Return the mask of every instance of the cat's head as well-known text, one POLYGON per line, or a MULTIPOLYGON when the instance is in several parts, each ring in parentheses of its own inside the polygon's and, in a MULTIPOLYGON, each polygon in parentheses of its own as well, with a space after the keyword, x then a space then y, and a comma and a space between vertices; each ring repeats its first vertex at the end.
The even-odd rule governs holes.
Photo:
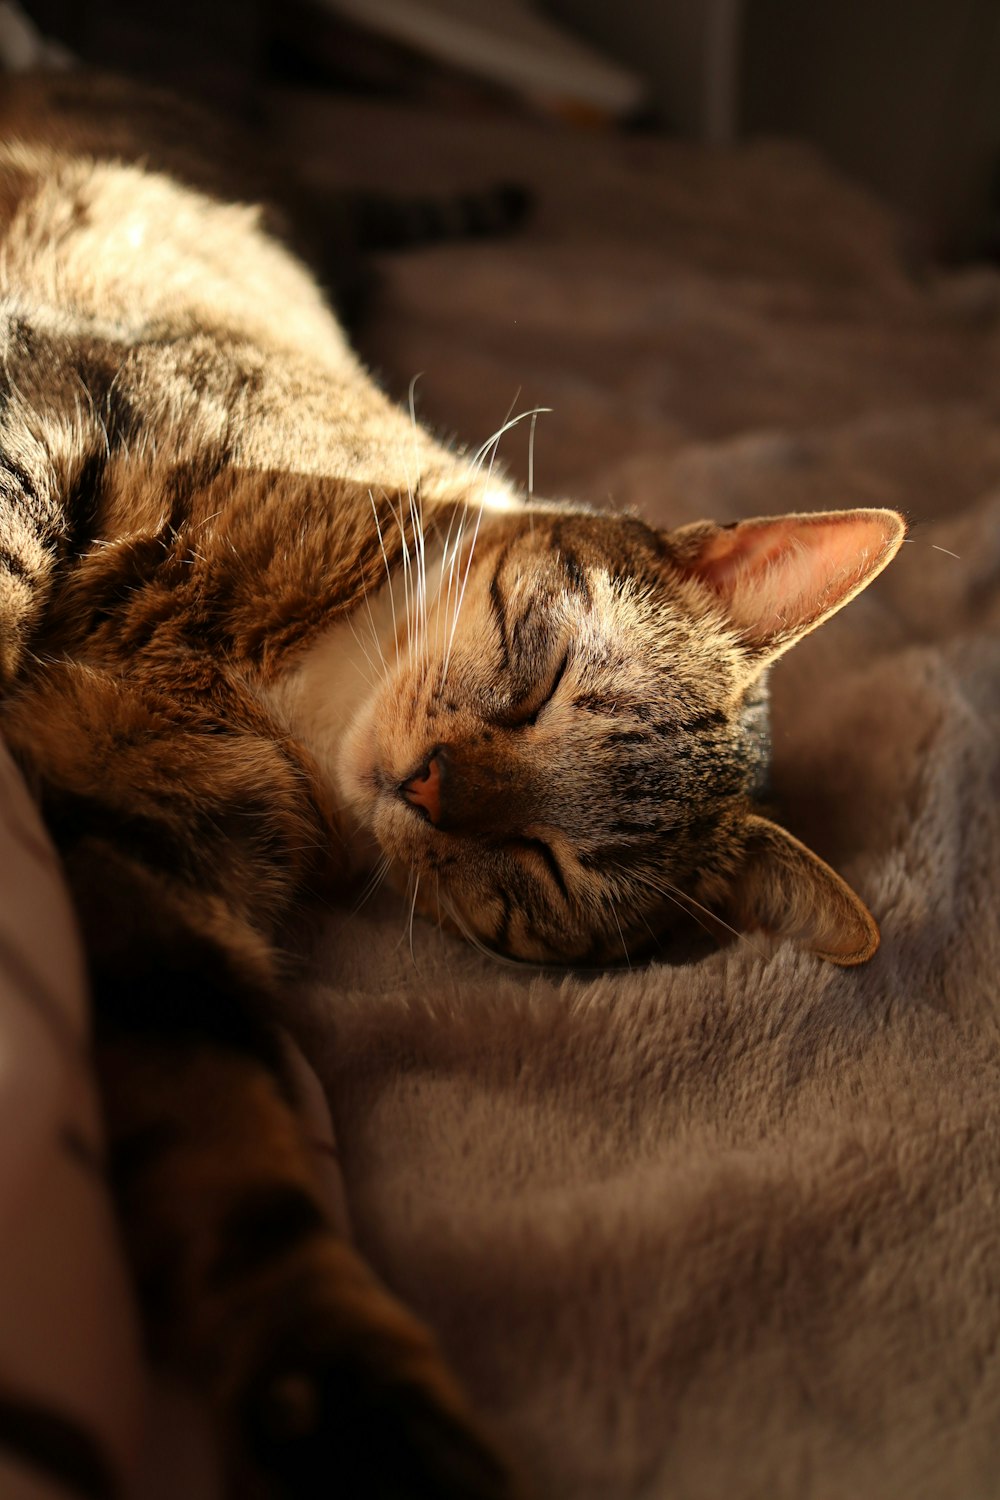
POLYGON ((893 511, 867 510, 754 520, 723 528, 705 522, 663 534, 630 517, 536 510, 483 518, 473 549, 469 534, 445 551, 443 570, 429 572, 424 611, 346 737, 340 760, 340 788, 354 813, 405 875, 418 877, 416 904, 499 953, 533 962, 612 963, 640 954, 675 923, 679 909, 797 937, 816 952, 839 963, 862 962, 876 951, 879 929, 861 901, 831 869, 758 810, 767 770, 766 670, 777 656, 857 594, 891 559, 903 538, 904 524, 893 511))

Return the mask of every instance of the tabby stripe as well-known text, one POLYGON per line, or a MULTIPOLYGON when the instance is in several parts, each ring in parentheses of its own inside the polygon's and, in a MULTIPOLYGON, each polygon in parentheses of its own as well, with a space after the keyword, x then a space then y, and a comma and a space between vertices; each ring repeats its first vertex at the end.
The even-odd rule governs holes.
POLYGON ((187 520, 193 498, 212 485, 229 465, 232 456, 228 447, 220 443, 213 443, 200 450, 196 457, 173 466, 164 485, 164 494, 170 505, 168 518, 162 530, 165 536, 179 531, 187 520))
POLYGON ((509 549, 505 548, 501 554, 489 587, 489 594, 492 612, 496 621, 500 641, 502 666, 505 671, 510 667, 508 628, 506 616, 506 602, 501 592, 499 580, 501 571, 506 561, 509 549))
POLYGON ((637 858, 642 855, 644 843, 649 853, 649 840, 657 836, 657 826, 653 823, 616 823, 612 833, 616 835, 616 843, 606 843, 595 849, 583 850, 577 854, 577 861, 586 870, 629 870, 633 874, 637 858))
POLYGON ((78 1423, 51 1409, 23 1397, 0 1393, 0 1445, 24 1465, 32 1467, 60 1486, 87 1500, 113 1500, 118 1491, 109 1461, 95 1438, 78 1423))
POLYGON ((607 735, 604 744, 629 744, 648 743, 651 737, 650 732, 643 730, 633 730, 612 733, 607 735))
POLYGON ((695 716, 689 719, 681 720, 677 727, 682 730, 689 733, 698 733, 710 728, 723 726, 727 721, 726 713, 719 709, 715 709, 695 716))
MULTIPOLYGON (((179 803, 173 816, 129 812, 90 796, 59 792, 45 798, 44 809, 49 826, 64 853, 84 840, 95 839, 136 861, 152 873, 163 874, 208 891, 225 895, 230 881, 225 867, 216 865, 218 852, 238 851, 246 860, 272 866, 288 854, 287 841, 268 822, 268 808, 250 793, 232 803, 222 803, 209 810, 179 803)), ((230 734, 229 726, 203 724, 205 733, 230 734)))
POLYGON ((24 468, 4 454, 0 459, 0 467, 12 477, 16 484, 34 503, 36 507, 40 507, 40 497, 36 483, 24 468))
POLYGON ((245 1193, 226 1213, 219 1226, 220 1245, 209 1272, 209 1281, 216 1290, 235 1280, 252 1275, 266 1268, 317 1234, 329 1232, 329 1225, 323 1213, 306 1191, 292 1184, 279 1182, 256 1187, 245 1193))
POLYGON ((138 813, 129 813, 91 797, 66 793, 46 798, 44 806, 47 821, 63 853, 85 839, 98 839, 154 871, 190 881, 196 880, 203 886, 211 888, 213 884, 197 852, 214 823, 203 829, 198 827, 198 819, 192 812, 184 827, 174 826, 165 819, 138 813))
POLYGON ((502 952, 506 952, 509 942, 509 937, 512 914, 512 906, 510 898, 506 891, 500 891, 499 896, 502 907, 501 917, 494 938, 494 946, 502 952))
POLYGON ((654 821, 642 822, 632 820, 623 819, 614 821, 613 832, 620 836, 646 836, 656 831, 654 821))
POLYGON ((535 611, 538 600, 532 598, 521 616, 515 621, 511 637, 511 642, 516 649, 520 648, 522 638, 535 611))
POLYGON ((12 576, 30 585, 35 582, 35 571, 29 567, 22 558, 13 553, 8 547, 0 547, 0 565, 12 576))
POLYGON ((618 705, 616 700, 602 697, 596 694, 583 694, 573 700, 574 707, 584 711, 607 717, 614 717, 617 713, 618 705))
MULTIPOLYGON (((96 1027, 99 1038, 135 1038, 185 1046, 197 1041, 250 1057, 263 1065, 281 1082, 285 1071, 279 1044, 267 1016, 272 1013, 274 997, 265 979, 255 979, 215 938, 201 934, 177 906, 177 893, 110 849, 93 845, 68 857, 67 870, 85 938, 90 965, 96 1027)), ((193 892, 189 899, 193 919, 197 919, 199 895, 193 892)))
POLYGON ((92 451, 83 461, 76 475, 66 500, 66 511, 68 522, 66 541, 69 551, 74 554, 80 554, 86 551, 95 539, 99 511, 103 493, 103 485, 108 455, 103 446, 92 451))
POLYGON ((542 858, 546 865, 550 875, 565 901, 569 903, 570 895, 567 883, 560 865, 550 845, 542 839, 536 838, 526 838, 519 841, 522 847, 532 850, 542 858))
POLYGON ((633 842, 609 844, 588 852, 584 851, 577 854, 578 864, 584 869, 595 869, 603 873, 626 870, 633 875, 636 857, 636 850, 633 842))
POLYGON ((571 590, 583 599, 588 606, 591 601, 591 595, 585 571, 575 554, 560 545, 559 553, 571 590))
POLYGON ((143 415, 125 395, 112 383, 105 399, 105 424, 109 444, 113 450, 126 448, 142 433, 144 422, 143 415))

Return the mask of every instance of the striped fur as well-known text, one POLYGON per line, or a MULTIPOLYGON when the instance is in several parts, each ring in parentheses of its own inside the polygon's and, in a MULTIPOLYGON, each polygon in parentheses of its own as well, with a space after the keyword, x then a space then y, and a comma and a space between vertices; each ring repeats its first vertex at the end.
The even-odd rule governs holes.
POLYGON ((286 939, 304 906, 352 887, 374 839, 417 906, 501 955, 576 963, 621 962, 658 940, 681 910, 789 931, 842 963, 874 952, 875 924, 841 880, 762 815, 755 802, 767 780, 766 675, 771 660, 875 577, 900 542, 899 518, 872 511, 661 534, 637 520, 524 502, 493 474, 490 446, 474 457, 449 452, 386 401, 360 368, 312 280, 244 205, 203 196, 171 177, 117 159, 135 139, 104 91, 90 121, 30 85, 3 100, 0 154, 0 726, 29 778, 61 851, 87 942, 118 1192, 153 1348, 203 1384, 216 1408, 232 1493, 499 1496, 513 1492, 428 1336, 377 1284, 327 1221, 274 1034, 293 975, 286 939))

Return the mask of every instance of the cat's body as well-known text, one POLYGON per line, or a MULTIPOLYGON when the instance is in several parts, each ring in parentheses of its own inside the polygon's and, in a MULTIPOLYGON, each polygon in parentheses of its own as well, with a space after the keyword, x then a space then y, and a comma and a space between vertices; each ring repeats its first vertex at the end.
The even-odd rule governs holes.
POLYGON ((317 1461, 376 1495, 505 1494, 507 1481, 468 1427, 461 1400, 425 1337, 327 1228, 286 1095, 274 1033, 286 977, 282 938, 304 901, 350 891, 383 856, 417 906, 504 956, 581 963, 620 962, 650 947, 680 908, 797 934, 840 963, 870 957, 878 933, 860 902, 828 869, 762 815, 754 800, 766 775, 766 670, 774 657, 863 587, 899 546, 899 518, 869 511, 660 534, 637 520, 522 502, 484 454, 471 458, 445 450, 371 384, 307 272, 257 227, 255 211, 201 197, 163 175, 59 146, 59 121, 27 114, 13 99, 0 148, 0 324, 5 382, 0 437, 0 727, 31 779, 65 861, 87 942, 125 1219, 159 1347, 208 1385, 231 1440, 235 1493, 253 1493, 246 1465, 304 1494, 317 1461))

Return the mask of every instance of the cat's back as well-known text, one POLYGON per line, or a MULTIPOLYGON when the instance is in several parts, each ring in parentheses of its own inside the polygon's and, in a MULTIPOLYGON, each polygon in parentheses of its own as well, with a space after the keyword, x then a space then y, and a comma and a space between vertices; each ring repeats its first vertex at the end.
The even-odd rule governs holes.
MULTIPOLYGON (((49 81, 18 85, 0 99, 0 481, 19 497, 0 532, 0 564, 7 558, 8 598, 0 600, 0 632, 17 644, 7 652, 13 664, 32 631, 53 620, 75 650, 120 654, 128 637, 121 615, 146 608, 184 624, 185 637, 211 650, 211 633, 187 602, 244 596, 258 638, 264 589, 288 595, 297 633, 321 625, 327 599, 349 600, 359 553, 379 548, 372 507, 419 488, 427 504, 465 490, 468 469, 394 407, 358 364, 324 295, 303 264, 262 226, 259 207, 194 187, 183 169, 184 150, 146 154, 141 95, 114 93, 108 104, 100 81, 73 82, 74 110, 56 108, 49 81), (123 104, 139 100, 139 126, 123 104), (91 625, 96 607, 107 627, 91 625)), ((178 141, 190 139, 184 106, 178 106, 178 141)))
POLYGON ((312 278, 260 225, 260 208, 224 193, 220 174, 198 186, 190 138, 194 125, 184 106, 158 97, 156 115, 143 106, 143 96, 114 81, 27 79, 6 89, 0 108, 0 294, 68 332, 102 332, 123 342, 147 342, 207 332, 256 344, 268 352, 337 366, 348 358, 343 335, 312 278), (177 109, 174 149, 157 147, 157 139, 170 134, 170 109, 177 109))
POLYGON ((225 190, 242 179, 235 157, 252 155, 252 145, 230 146, 222 169, 197 165, 212 158, 216 142, 196 135, 205 117, 187 105, 120 81, 83 76, 17 80, 0 95, 0 360, 16 402, 6 412, 7 445, 26 424, 78 428, 80 404, 111 426, 108 404, 124 410, 145 454, 175 464, 221 448, 244 469, 338 475, 389 489, 405 484, 416 462, 423 470, 451 467, 443 452, 398 415, 359 365, 324 294, 306 267, 264 226, 262 208, 225 190))

